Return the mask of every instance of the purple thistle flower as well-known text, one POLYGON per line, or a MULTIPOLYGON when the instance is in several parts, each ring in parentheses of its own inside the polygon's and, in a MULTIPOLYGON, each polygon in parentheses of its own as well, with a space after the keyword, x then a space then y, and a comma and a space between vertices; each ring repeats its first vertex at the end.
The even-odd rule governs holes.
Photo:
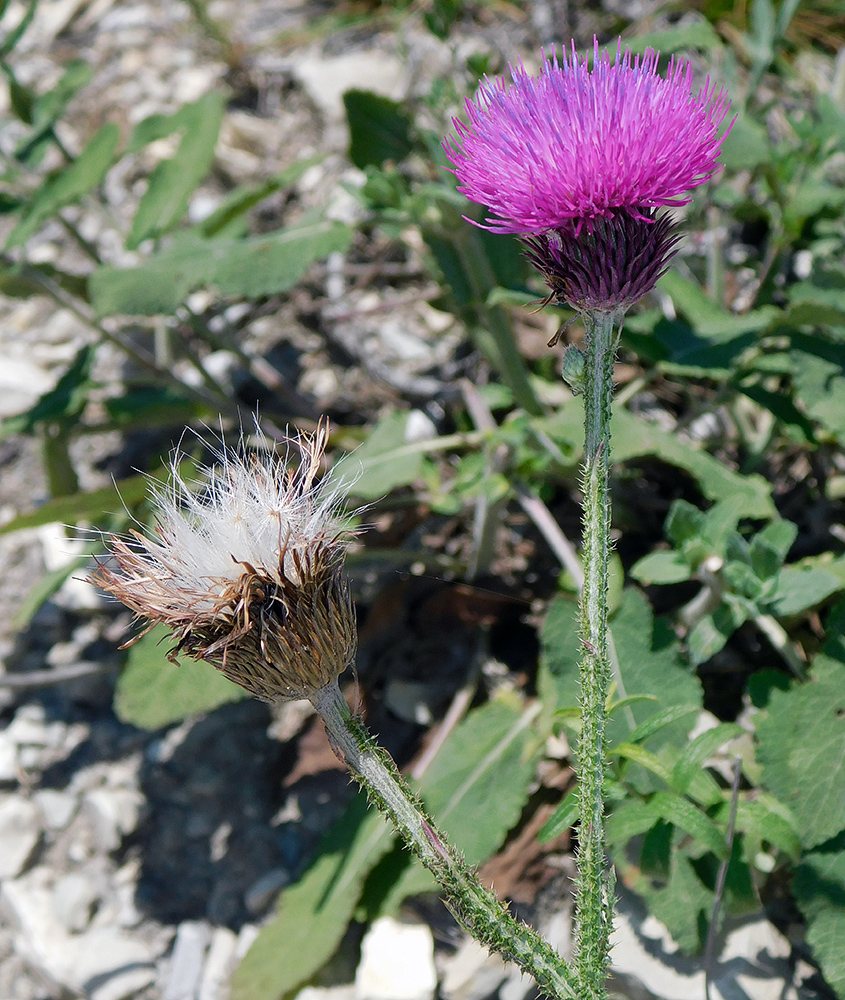
POLYGON ((574 221, 586 224, 624 208, 636 213, 645 208, 688 204, 687 191, 707 181, 716 172, 722 139, 718 132, 730 105, 723 91, 717 93, 708 79, 696 96, 691 95, 692 65, 672 59, 665 79, 657 74, 658 53, 650 50, 641 58, 621 49, 621 39, 614 62, 594 44, 593 70, 575 52, 546 62, 539 78, 530 77, 523 66, 511 70, 514 85, 486 80, 474 102, 466 101, 469 125, 453 120, 459 136, 447 138, 443 144, 459 182, 458 191, 495 212, 486 227, 495 232, 537 235, 574 221))
POLYGON ((657 74, 658 53, 649 49, 641 59, 622 49, 620 40, 614 61, 594 43, 593 69, 574 52, 546 62, 539 78, 530 77, 522 66, 511 70, 513 85, 486 80, 475 101, 466 101, 469 125, 453 120, 458 134, 443 141, 461 193, 491 209, 492 215, 482 226, 494 232, 521 234, 530 260, 543 274, 555 298, 582 311, 622 312, 653 287, 673 257, 679 237, 671 216, 655 214, 658 207, 687 205, 690 189, 708 181, 716 171, 724 134, 718 134, 730 106, 724 91, 716 92, 709 79, 695 96, 692 92, 692 65, 671 59, 665 79, 657 74))

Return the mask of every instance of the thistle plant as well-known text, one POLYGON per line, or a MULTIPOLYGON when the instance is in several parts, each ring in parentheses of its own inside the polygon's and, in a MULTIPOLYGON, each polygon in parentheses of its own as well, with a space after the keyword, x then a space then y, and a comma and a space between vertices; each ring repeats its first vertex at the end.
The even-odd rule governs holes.
POLYGON ((90 579, 131 608, 147 630, 160 623, 168 627, 175 643, 168 655, 173 660, 179 653, 208 662, 256 697, 271 702, 308 698, 321 716, 333 748, 377 807, 390 819, 403 840, 439 881, 446 899, 459 921, 481 942, 516 963, 552 998, 576 998, 579 994, 575 974, 546 941, 525 924, 514 919, 448 842, 402 777, 389 755, 377 744, 342 696, 337 679, 354 660, 358 633, 342 566, 353 533, 342 513, 343 496, 318 479, 327 440, 327 427, 322 423, 314 435, 300 435, 296 442, 300 460, 223 450, 217 454, 218 463, 192 484, 180 477, 178 456, 174 457, 169 482, 152 490, 158 519, 154 538, 135 531, 130 538, 109 538, 111 562, 103 561, 90 579))
POLYGON ((512 71, 512 83, 485 81, 475 99, 466 102, 469 125, 455 119, 456 134, 443 143, 463 194, 491 210, 485 227, 494 232, 520 234, 529 259, 542 274, 550 290, 549 299, 570 306, 582 316, 586 332, 584 356, 569 347, 563 373, 585 400, 585 455, 582 478, 584 584, 581 599, 581 730, 577 752, 580 808, 575 967, 581 998, 605 998, 613 902, 613 876, 605 858, 603 783, 606 763, 605 716, 611 677, 607 631, 608 558, 610 547, 610 500, 608 486, 612 376, 619 330, 626 310, 651 289, 670 263, 680 236, 676 222, 660 209, 689 203, 689 190, 708 181, 716 173, 729 101, 708 79, 697 93, 692 92, 692 65, 672 59, 665 78, 658 75, 658 54, 650 49, 641 59, 622 49, 621 40, 614 59, 594 45, 592 66, 575 52, 545 61, 539 77, 530 77, 522 66, 512 71))

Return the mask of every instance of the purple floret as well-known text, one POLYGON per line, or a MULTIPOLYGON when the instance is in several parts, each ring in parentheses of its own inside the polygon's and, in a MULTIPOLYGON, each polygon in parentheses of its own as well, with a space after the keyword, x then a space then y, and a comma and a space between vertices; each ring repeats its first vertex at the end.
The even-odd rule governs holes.
POLYGON ((619 48, 612 62, 607 52, 601 54, 595 42, 593 68, 574 51, 546 62, 539 77, 530 77, 523 66, 511 69, 512 83, 485 80, 475 100, 467 102, 468 126, 455 119, 456 134, 443 142, 463 194, 492 210, 486 226, 495 232, 537 235, 573 223, 591 228, 593 220, 612 217, 621 208, 650 218, 653 208, 688 204, 689 190, 709 180, 716 171, 723 137, 719 132, 730 105, 723 90, 717 93, 709 81, 693 96, 691 64, 671 59, 665 79, 657 74, 658 54, 650 49, 641 58, 619 48))

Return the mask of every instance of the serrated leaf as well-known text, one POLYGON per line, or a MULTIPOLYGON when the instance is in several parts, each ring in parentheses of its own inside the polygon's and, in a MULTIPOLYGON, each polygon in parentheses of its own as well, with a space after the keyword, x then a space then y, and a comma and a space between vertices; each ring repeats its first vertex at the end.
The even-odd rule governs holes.
POLYGON ((369 91, 350 89, 343 94, 343 101, 350 133, 349 157, 355 166, 361 169, 371 165, 380 166, 386 161, 400 162, 411 152, 413 145, 411 138, 411 119, 398 103, 388 98, 369 91))
POLYGON ((382 816, 376 810, 368 811, 365 796, 358 795, 338 822, 322 839, 317 855, 303 876, 280 895, 277 915, 264 925, 232 977, 231 1000, 278 1000, 291 994, 298 986, 312 977, 334 953, 350 922, 367 876, 379 859, 393 846, 393 836, 382 816))
POLYGON ((136 249, 147 238, 159 236, 173 228, 185 216, 192 193, 211 167, 224 110, 222 95, 211 92, 193 104, 184 105, 172 118, 178 129, 183 130, 183 135, 177 151, 173 157, 158 164, 149 177, 148 186, 138 206, 126 244, 128 250, 136 249))
POLYGON ((785 803, 795 815, 802 844, 806 847, 815 847, 845 829, 845 665, 822 654, 814 662, 808 682, 794 684, 786 691, 773 690, 770 695, 767 710, 757 726, 758 757, 763 769, 764 786, 785 803))
POLYGON ((101 182, 112 162, 120 131, 115 123, 107 123, 93 136, 79 156, 67 166, 49 176, 29 201, 21 219, 9 235, 6 244, 7 249, 23 245, 35 234, 42 224, 60 209, 73 203, 101 182))
POLYGON ((679 792, 685 793, 696 774, 700 772, 701 765, 727 742, 741 735, 743 731, 741 727, 735 724, 720 724, 701 734, 689 743, 680 754, 672 770, 672 783, 679 792))
POLYGON ((638 561, 629 571, 632 578, 644 584, 673 584, 690 580, 692 573, 690 567, 678 552, 674 551, 658 550, 647 555, 638 561))
POLYGON ((772 615, 781 617, 799 614, 820 604, 832 595, 845 587, 845 582, 837 575, 822 568, 789 566, 783 568, 777 577, 776 588, 770 599, 772 615))
POLYGON ((826 342, 822 338, 793 333, 792 340, 794 348, 790 353, 791 373, 797 396, 810 418, 841 439, 845 440, 845 355, 845 346, 826 342))
POLYGON ((90 276, 89 289, 92 303, 99 316, 118 314, 150 315, 174 312, 192 291, 208 287, 215 289, 220 295, 255 298, 287 291, 297 282, 314 261, 346 248, 351 238, 351 229, 342 224, 312 216, 298 224, 276 232, 243 240, 223 238, 206 240, 195 234, 180 234, 169 248, 151 257, 137 268, 125 269, 101 267, 90 276))
POLYGON ((682 851, 676 850, 671 853, 669 878, 667 883, 655 886, 644 876, 634 879, 634 889, 645 897, 651 913, 665 924, 681 951, 688 954, 698 952, 703 944, 713 903, 713 894, 701 881, 687 856, 682 851))
POLYGON ((119 677, 116 690, 114 707, 117 715, 122 721, 143 729, 157 729, 197 713, 210 711, 223 704, 244 699, 248 694, 210 665, 186 658, 177 666, 166 660, 166 653, 172 644, 168 630, 158 625, 129 648, 126 664, 119 677))
POLYGON ((841 835, 821 849, 808 853, 797 867, 793 887, 796 901, 809 922, 807 939, 829 985, 841 996, 845 996, 845 950, 842 945, 845 940, 845 835, 841 835))

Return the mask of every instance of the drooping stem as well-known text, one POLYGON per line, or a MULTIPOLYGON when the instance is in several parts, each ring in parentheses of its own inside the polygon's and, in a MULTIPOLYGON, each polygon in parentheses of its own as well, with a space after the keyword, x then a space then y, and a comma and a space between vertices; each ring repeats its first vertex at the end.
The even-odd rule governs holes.
POLYGON ((586 359, 583 376, 585 416, 585 460, 583 472, 583 552, 584 582, 581 601, 581 731, 578 747, 578 769, 581 820, 579 835, 577 909, 577 949, 575 962, 582 987, 582 1000, 603 1000, 605 996, 613 900, 612 874, 605 861, 603 783, 606 758, 605 732, 606 706, 611 677, 607 632, 607 593, 610 521, 610 503, 608 482, 612 377, 615 352, 614 328, 617 317, 611 313, 595 313, 587 318, 586 359))
POLYGON ((368 794, 370 801, 386 814, 407 845, 440 883, 448 905, 461 924, 481 943, 517 964, 525 972, 532 976, 546 995, 555 1000, 574 1000, 581 997, 574 971, 538 933, 510 915, 503 904, 483 886, 477 875, 447 842, 400 774, 389 754, 375 742, 360 718, 347 705, 336 684, 331 684, 311 695, 311 700, 323 720, 333 747, 368 794))

